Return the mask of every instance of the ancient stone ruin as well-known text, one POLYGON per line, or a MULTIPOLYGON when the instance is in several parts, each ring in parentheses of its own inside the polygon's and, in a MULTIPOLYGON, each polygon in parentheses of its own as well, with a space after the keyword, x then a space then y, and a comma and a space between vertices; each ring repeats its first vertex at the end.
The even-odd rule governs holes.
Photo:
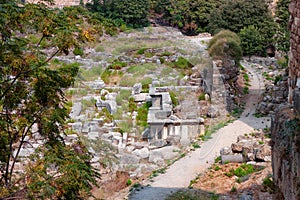
POLYGON ((151 98, 152 105, 149 110, 147 119, 147 123, 150 125, 150 129, 147 134, 144 134, 144 138, 151 142, 157 140, 176 141, 173 139, 177 138, 180 140, 180 144, 185 145, 183 146, 190 144, 190 140, 195 137, 201 133, 201 128, 204 129, 204 127, 200 125, 204 123, 204 119, 199 117, 195 114, 183 119, 180 118, 173 114, 173 110, 171 98, 167 88, 151 87, 149 94, 151 98))

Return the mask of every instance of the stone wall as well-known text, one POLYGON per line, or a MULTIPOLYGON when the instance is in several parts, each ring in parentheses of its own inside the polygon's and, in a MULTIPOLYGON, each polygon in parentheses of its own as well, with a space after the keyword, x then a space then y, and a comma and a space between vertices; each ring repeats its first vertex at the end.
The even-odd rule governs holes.
POLYGON ((272 142, 273 144, 272 151, 273 174, 274 182, 278 188, 275 199, 284 199, 295 200, 300 199, 300 125, 299 121, 300 111, 300 57, 300 0, 292 0, 289 9, 291 15, 289 25, 291 32, 290 44, 291 44, 289 56, 289 77, 288 81, 289 91, 288 105, 279 109, 272 121, 272 142), (291 105, 293 105, 293 110, 291 106, 291 105))
POLYGON ((289 64, 289 103, 292 103, 293 99, 293 91, 296 89, 297 79, 300 78, 300 1, 294 0, 292 0, 289 7, 289 10, 291 14, 290 18, 289 27, 291 31, 291 33, 290 44, 291 44, 289 56, 290 59, 289 64))
POLYGON ((272 150, 272 162, 274 183, 278 186, 275 199, 298 200, 300 199, 300 137, 299 130, 300 132, 299 120, 295 116, 293 110, 288 106, 287 106, 279 110, 281 111, 277 113, 272 124, 272 139, 273 143, 272 150))

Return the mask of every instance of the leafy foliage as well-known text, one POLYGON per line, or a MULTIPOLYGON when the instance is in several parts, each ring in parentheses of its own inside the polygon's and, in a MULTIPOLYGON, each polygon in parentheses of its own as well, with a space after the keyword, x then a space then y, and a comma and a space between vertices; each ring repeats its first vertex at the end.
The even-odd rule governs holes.
MULTIPOLYGON (((266 3, 264 0, 255 0, 251 1, 245 0, 238 0, 234 1, 226 1, 224 4, 217 8, 212 12, 209 20, 208 29, 213 34, 217 33, 221 30, 226 29, 230 30, 238 34, 243 28, 243 32, 249 31, 249 27, 253 26, 257 27, 256 28, 254 36, 258 36, 259 46, 260 50, 262 45, 263 49, 264 48, 273 43, 273 38, 276 29, 276 25, 274 21, 266 3)), ((249 51, 249 49, 245 49, 246 55, 253 52, 256 54, 262 54, 253 50, 249 51)), ((248 40, 249 38, 244 38, 249 41, 243 43, 248 43, 247 47, 251 46, 253 47, 257 44, 248 44, 254 40, 248 40)))
POLYGON ((184 33, 190 35, 194 35, 208 30, 206 28, 209 22, 209 16, 211 12, 215 7, 221 3, 220 1, 212 0, 178 0, 180 1, 170 0, 165 1, 163 0, 156 0, 158 1, 151 0, 151 9, 158 14, 162 16, 162 20, 168 23, 173 26, 180 28, 184 33))
POLYGON ((242 54, 242 50, 240 45, 240 41, 239 37, 235 33, 228 30, 223 30, 214 36, 208 45, 210 55, 215 58, 223 60, 232 59, 233 59, 238 62, 241 58, 242 54))
POLYGON ((101 2, 99 1, 94 1, 92 4, 88 5, 91 9, 106 17, 112 18, 119 21, 121 23, 125 22, 128 25, 132 27, 139 27, 146 26, 149 24, 148 19, 149 7, 150 9, 149 1, 145 0, 105 0, 101 2))
POLYGON ((259 31, 255 26, 251 25, 247 27, 242 28, 239 34, 241 41, 241 46, 243 50, 243 55, 265 55, 264 40, 261 35, 259 31))
POLYGON ((289 10, 288 8, 291 1, 292 0, 278 0, 276 7, 276 13, 275 11, 276 17, 276 21, 279 26, 275 36, 276 44, 277 48, 282 51, 284 52, 288 52, 289 50, 290 45, 289 41, 290 43, 289 37, 290 39, 290 32, 288 29, 288 24, 290 13, 289 15, 289 10))
POLYGON ((148 111, 151 105, 151 104, 152 103, 148 102, 146 103, 142 106, 139 108, 138 108, 136 120, 137 120, 137 124, 142 127, 144 127, 148 126, 147 119, 148 111))
POLYGON ((10 197, 15 198, 22 198, 14 196, 22 190, 21 194, 27 194, 30 198, 55 199, 81 199, 88 194, 92 184, 95 184, 97 175, 89 163, 90 157, 84 146, 69 146, 64 144, 63 135, 66 128, 65 122, 69 114, 63 89, 70 87, 74 82, 79 69, 77 65, 54 62, 49 62, 54 56, 62 53, 68 54, 70 50, 82 43, 90 40, 90 33, 82 28, 78 27, 76 22, 80 21, 77 15, 72 15, 71 10, 50 10, 43 4, 31 4, 21 5, 14 1, 0 3, 1 10, 0 15, 1 24, 0 29, 1 34, 0 41, 0 167, 1 172, 0 183, 0 198, 10 197), (15 173, 15 165, 20 159, 21 152, 25 145, 30 145, 31 139, 38 136, 43 143, 40 148, 37 148, 30 161, 27 173, 15 173), (41 44, 45 40, 55 50, 47 55, 42 52, 41 44), (24 36, 27 34, 33 34, 40 38, 36 44, 24 36), (73 20, 74 16, 78 21, 73 20))

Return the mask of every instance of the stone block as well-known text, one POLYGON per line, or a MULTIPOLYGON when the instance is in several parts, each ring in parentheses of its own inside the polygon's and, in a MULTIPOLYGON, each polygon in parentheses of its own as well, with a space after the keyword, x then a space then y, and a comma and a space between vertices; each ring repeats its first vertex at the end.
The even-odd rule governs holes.
POLYGON ((222 163, 230 162, 233 163, 242 163, 244 162, 244 158, 243 158, 242 154, 236 154, 234 155, 221 155, 221 159, 222 163))

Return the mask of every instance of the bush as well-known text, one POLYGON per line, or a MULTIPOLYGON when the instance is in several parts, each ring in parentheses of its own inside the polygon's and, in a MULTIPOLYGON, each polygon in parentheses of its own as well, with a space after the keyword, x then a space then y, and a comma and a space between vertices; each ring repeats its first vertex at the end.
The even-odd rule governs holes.
POLYGON ((199 101, 205 100, 205 93, 201 93, 198 98, 199 101))
POLYGON ((144 51, 148 49, 146 48, 142 48, 138 50, 137 53, 138 54, 142 55, 143 54, 146 52, 144 51))
POLYGON ((83 48, 77 47, 75 47, 73 51, 74 56, 75 55, 80 55, 81 57, 84 53, 84 52, 83 48))
POLYGON ((151 103, 149 102, 145 103, 144 105, 138 109, 137 114, 136 121, 137 119, 137 125, 144 127, 147 127, 148 126, 147 119, 148 111, 151 105, 151 103))
POLYGON ((173 91, 169 91, 170 96, 173 106, 175 106, 179 105, 179 101, 176 95, 173 91))
POLYGON ((110 64, 108 68, 110 69, 119 70, 122 68, 127 66, 127 63, 118 61, 113 62, 111 65, 110 64))
POLYGON ((247 56, 255 55, 264 56, 266 55, 265 42, 265 38, 262 37, 261 34, 258 29, 253 25, 249 25, 251 26, 245 27, 239 32, 239 34, 241 41, 241 45, 243 52, 243 54, 244 56, 249 55, 247 56))
POLYGON ((230 31, 226 30, 224 30, 215 35, 208 45, 209 49, 209 54, 215 59, 222 59, 220 60, 229 59, 234 59, 238 63, 242 56, 242 50, 240 44, 240 40, 238 36, 234 33, 230 31))
POLYGON ((173 62, 173 66, 176 68, 183 69, 189 69, 193 67, 193 65, 186 59, 182 57, 179 57, 177 61, 175 62, 173 62))

